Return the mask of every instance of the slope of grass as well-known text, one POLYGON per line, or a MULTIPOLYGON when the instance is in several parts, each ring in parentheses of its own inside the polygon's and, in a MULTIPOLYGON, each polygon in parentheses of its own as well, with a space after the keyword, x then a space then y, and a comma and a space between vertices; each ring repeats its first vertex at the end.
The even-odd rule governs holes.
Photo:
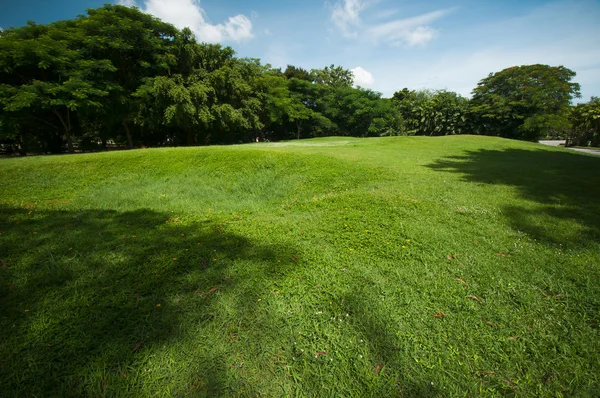
POLYGON ((0 385, 3 396, 404 396, 591 396, 597 394, 600 377, 600 340, 598 334, 600 303, 600 158, 534 144, 484 137, 433 138, 411 137, 372 139, 334 138, 228 147, 153 149, 122 152, 0 160, 0 385))

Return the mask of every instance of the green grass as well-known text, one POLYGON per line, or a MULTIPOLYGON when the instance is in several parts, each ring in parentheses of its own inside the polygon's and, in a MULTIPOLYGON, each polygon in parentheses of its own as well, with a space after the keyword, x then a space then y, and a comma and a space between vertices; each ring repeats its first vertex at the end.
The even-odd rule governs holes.
POLYGON ((42 396, 570 396, 596 396, 600 387, 600 176, 600 158, 535 144, 485 137, 460 136, 435 138, 411 137, 368 139, 335 138, 226 147, 153 149, 79 155, 0 159, 0 258, 6 262, 0 268, 0 395, 9 397, 42 396))

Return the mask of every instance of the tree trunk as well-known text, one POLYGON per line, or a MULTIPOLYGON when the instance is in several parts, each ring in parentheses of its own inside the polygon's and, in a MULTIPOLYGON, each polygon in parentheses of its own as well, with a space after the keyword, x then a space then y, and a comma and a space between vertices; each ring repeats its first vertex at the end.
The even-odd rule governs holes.
POLYGON ((302 123, 302 120, 298 120, 296 123, 297 127, 297 138, 299 141, 300 137, 302 123))
POLYGON ((74 151, 72 135, 72 128, 70 120, 70 112, 68 107, 66 113, 67 117, 66 120, 63 118, 59 111, 55 110, 53 112, 58 118, 60 121, 64 129, 67 138, 68 150, 69 153, 73 153, 74 151))
POLYGON ((123 121, 123 124, 125 131, 127 139, 127 145, 128 149, 132 149, 133 147, 133 141, 130 129, 129 128, 127 121, 123 121))
POLYGON ((193 131, 189 130, 188 129, 186 136, 186 144, 187 146, 191 146, 196 145, 196 135, 193 131))

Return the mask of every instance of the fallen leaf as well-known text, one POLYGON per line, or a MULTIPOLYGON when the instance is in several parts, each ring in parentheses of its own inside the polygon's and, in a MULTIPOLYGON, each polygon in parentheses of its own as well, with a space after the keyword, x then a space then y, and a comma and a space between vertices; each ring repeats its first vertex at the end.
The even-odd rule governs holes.
POLYGON ((318 357, 322 355, 327 355, 327 353, 322 351, 320 351, 316 353, 316 357, 318 357))
POLYGON ((499 325, 489 321, 484 317, 482 317, 483 322, 490 326, 494 327, 498 327, 499 325))
POLYGON ((17 287, 14 285, 9 285, 8 288, 10 290, 14 289, 17 287))
POLYGON ((497 373, 495 372, 482 372, 481 375, 482 376, 494 375, 497 373))
POLYGON ((217 289, 218 288, 214 287, 210 289, 209 288, 208 294, 215 292, 217 289))
POLYGON ((381 364, 377 364, 375 367, 374 372, 374 374, 376 377, 382 368, 384 366, 381 364))
POLYGON ((439 312, 433 315, 433 316, 437 318, 442 318, 448 316, 442 312, 439 312))
POLYGON ((518 339, 518 336, 512 336, 507 339, 513 341, 518 339))
POLYGON ((133 353, 135 352, 142 347, 143 343, 139 341, 138 341, 135 346, 131 352, 133 353))
POLYGON ((505 254, 503 253, 496 253, 497 256, 501 257, 505 257, 505 254))
POLYGON ((448 256, 447 254, 447 259, 452 260, 456 258, 456 255, 450 254, 448 256))
POLYGON ((557 375, 551 374, 547 376, 544 381, 543 384, 547 384, 550 380, 556 377, 556 376, 557 375))
POLYGON ((558 294, 554 296, 554 299, 561 298, 559 297, 563 297, 566 295, 564 294, 558 294))
POLYGON ((455 278, 453 279, 461 283, 466 286, 467 284, 463 279, 459 278, 455 278))
POLYGON ((480 300, 477 296, 471 295, 469 295, 466 297, 477 301, 481 304, 482 304, 481 298, 480 300))
POLYGON ((6 261, 4 260, 0 260, 1 265, 2 263, 2 268, 5 269, 6 269, 7 265, 6 266, 6 261))
POLYGON ((478 245, 479 244, 476 240, 474 243, 474 245, 478 245))

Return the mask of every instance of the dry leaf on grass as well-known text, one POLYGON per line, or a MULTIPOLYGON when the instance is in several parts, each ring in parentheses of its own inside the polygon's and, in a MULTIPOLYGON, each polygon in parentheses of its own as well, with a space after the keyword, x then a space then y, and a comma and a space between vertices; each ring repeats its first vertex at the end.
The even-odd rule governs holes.
POLYGON ((466 286, 467 284, 463 279, 459 278, 455 278, 453 279, 461 283, 466 286))
POLYGON ((381 364, 377 364, 375 367, 374 371, 374 375, 377 376, 382 368, 384 366, 381 364))
POLYGON ((482 303, 481 299, 476 296, 472 295, 469 295, 466 297, 477 301, 481 304, 482 304, 482 303))
POLYGON ((433 315, 436 318, 442 318, 448 316, 442 312, 439 312, 433 315))
POLYGON ((499 325, 489 321, 484 317, 482 317, 483 322, 490 326, 494 327, 498 327, 499 325))
POLYGON ((132 350, 131 352, 133 353, 135 352, 142 347, 143 343, 139 341, 138 341, 135 346, 132 350))

